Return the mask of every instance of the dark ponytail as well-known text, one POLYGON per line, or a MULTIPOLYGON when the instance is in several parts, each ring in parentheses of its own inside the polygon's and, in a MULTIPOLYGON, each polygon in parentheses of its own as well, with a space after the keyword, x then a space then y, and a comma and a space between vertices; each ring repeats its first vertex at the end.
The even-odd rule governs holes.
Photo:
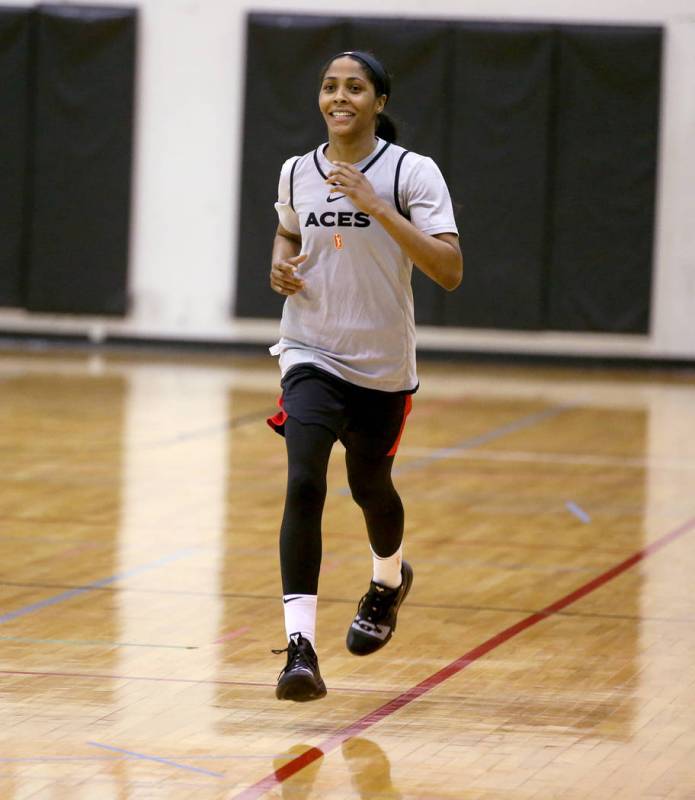
POLYGON ((382 112, 377 115, 376 135, 387 142, 396 143, 398 135, 397 127, 393 120, 389 116, 382 112))

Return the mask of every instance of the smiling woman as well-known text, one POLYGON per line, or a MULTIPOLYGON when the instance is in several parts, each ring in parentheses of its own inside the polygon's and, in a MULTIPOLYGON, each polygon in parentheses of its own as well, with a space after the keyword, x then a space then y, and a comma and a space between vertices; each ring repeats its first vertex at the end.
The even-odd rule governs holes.
MULTIPOLYGON (((340 108, 340 103, 337 108, 333 103, 333 95, 337 92, 340 79, 337 74, 328 74, 330 68, 330 73, 342 71, 348 75, 342 78, 347 81, 348 94, 359 103, 359 97, 363 97, 371 82, 377 100, 376 109, 376 136, 393 143, 397 140, 397 132, 394 123, 383 111, 391 93, 391 83, 388 74, 377 60, 367 53, 358 53, 352 52, 349 58, 335 58, 328 62, 322 71, 319 104, 330 134, 332 120, 352 120, 357 114, 352 108, 340 108), (358 70, 354 69, 355 64, 359 65, 358 70)), ((366 123, 370 134, 373 120, 368 107, 366 123)))
POLYGON ((328 141, 310 153, 289 159, 282 168, 276 209, 280 219, 272 253, 271 288, 286 297, 279 341, 270 351, 280 357, 282 393, 279 412, 267 422, 285 438, 288 455, 288 486, 280 539, 280 550, 287 649, 287 662, 275 689, 277 698, 306 702, 326 695, 315 649, 315 624, 321 552, 321 527, 329 456, 336 439, 345 445, 348 478, 352 496, 364 513, 373 559, 372 581, 347 632, 347 649, 355 655, 369 655, 384 646, 395 632, 397 613, 412 584, 413 570, 402 558, 403 506, 391 480, 391 468, 418 383, 415 359, 415 329, 411 277, 413 264, 448 291, 458 287, 462 274, 462 258, 448 189, 434 161, 395 145, 395 128, 383 112, 392 91, 388 72, 371 53, 351 51, 335 55, 321 71, 318 104, 327 128, 328 141))

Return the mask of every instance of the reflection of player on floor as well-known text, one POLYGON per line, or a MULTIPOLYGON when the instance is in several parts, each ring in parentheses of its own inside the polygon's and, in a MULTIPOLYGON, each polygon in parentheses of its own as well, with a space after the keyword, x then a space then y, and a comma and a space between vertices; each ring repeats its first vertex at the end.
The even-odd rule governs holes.
POLYGON ((367 739, 353 738, 342 743, 342 753, 350 768, 352 785, 362 798, 379 798, 379 800, 401 800, 402 796, 391 780, 391 769, 389 760, 381 748, 375 743, 367 739))
POLYGON ((396 614, 412 583, 412 569, 402 560, 403 506, 391 480, 392 464, 417 385, 413 301, 410 282, 413 263, 441 286, 452 291, 461 281, 462 261, 449 193, 435 162, 395 145, 395 127, 382 111, 390 96, 390 78, 380 63, 369 53, 353 51, 331 58, 321 74, 319 106, 328 130, 328 143, 303 156, 287 160, 281 171, 277 209, 280 221, 274 241, 270 281, 273 289, 285 297, 280 340, 270 351, 279 356, 282 376, 281 410, 268 423, 286 438, 288 457, 288 486, 280 539, 280 550, 287 648, 287 660, 275 693, 280 699, 311 700, 326 695, 315 650, 315 619, 321 551, 321 519, 326 493, 326 473, 331 450, 337 438, 345 445, 348 479, 352 495, 364 512, 373 558, 373 579, 348 631, 347 646, 352 653, 364 656, 386 645, 396 628, 396 614))

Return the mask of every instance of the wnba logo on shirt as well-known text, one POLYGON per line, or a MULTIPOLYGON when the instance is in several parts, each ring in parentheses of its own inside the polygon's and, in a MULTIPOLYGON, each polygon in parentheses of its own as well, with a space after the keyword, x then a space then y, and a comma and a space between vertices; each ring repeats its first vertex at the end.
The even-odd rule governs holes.
POLYGON ((330 211, 322 213, 319 217, 313 212, 309 213, 304 227, 314 226, 335 227, 367 227, 371 225, 369 215, 365 212, 355 212, 343 211, 335 212, 330 211))

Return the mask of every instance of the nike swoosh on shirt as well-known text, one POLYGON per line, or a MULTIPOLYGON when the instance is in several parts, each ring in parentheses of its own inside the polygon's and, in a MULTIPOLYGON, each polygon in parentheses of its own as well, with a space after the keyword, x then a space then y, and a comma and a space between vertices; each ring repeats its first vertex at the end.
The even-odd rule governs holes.
POLYGON ((329 195, 327 198, 327 202, 331 203, 332 202, 342 199, 346 197, 346 195, 342 195, 338 196, 329 195))

